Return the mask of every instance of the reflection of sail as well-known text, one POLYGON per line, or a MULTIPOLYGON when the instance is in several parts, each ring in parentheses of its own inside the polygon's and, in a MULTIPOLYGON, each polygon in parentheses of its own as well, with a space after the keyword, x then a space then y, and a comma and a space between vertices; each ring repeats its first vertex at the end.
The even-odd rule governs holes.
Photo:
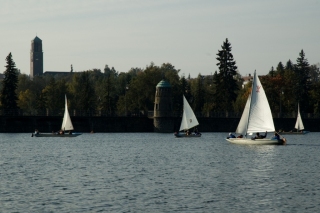
POLYGON ((67 103, 67 99, 65 95, 65 109, 62 125, 61 129, 65 131, 73 130, 74 129, 72 123, 71 119, 69 115, 67 103))
POLYGON ((296 122, 295 127, 295 129, 299 130, 303 130, 304 128, 304 127, 301 117, 300 113, 299 104, 298 105, 298 113, 296 122))
POLYGON ((192 109, 184 96, 183 97, 183 110, 184 108, 180 130, 178 131, 187 130, 198 125, 199 125, 198 121, 192 109))

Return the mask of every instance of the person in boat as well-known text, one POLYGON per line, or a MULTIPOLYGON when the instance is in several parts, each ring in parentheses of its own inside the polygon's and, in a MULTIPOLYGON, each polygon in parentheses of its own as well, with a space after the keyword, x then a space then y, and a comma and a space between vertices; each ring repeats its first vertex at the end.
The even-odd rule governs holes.
POLYGON ((255 138, 253 139, 261 139, 266 138, 267 134, 267 130, 265 134, 266 135, 260 135, 259 131, 258 134, 257 132, 255 138))
POLYGON ((286 138, 282 137, 284 138, 281 139, 279 134, 276 132, 275 132, 273 137, 270 139, 275 140, 281 141, 284 146, 286 143, 286 138))
POLYGON ((230 132, 229 135, 229 137, 227 137, 228 139, 231 138, 236 138, 236 136, 230 132))
POLYGON ((36 128, 34 134, 37 135, 39 134, 38 128, 37 130, 36 128))
POLYGON ((238 137, 237 135, 237 138, 243 138, 243 135, 241 133, 238 137))
POLYGON ((190 135, 190 131, 188 129, 186 132, 187 137, 188 136, 190 135))
POLYGON ((65 132, 61 129, 59 132, 60 135, 63 135, 64 133, 65 132))
POLYGON ((201 135, 201 134, 196 127, 194 133, 196 135, 201 135))
POLYGON ((276 132, 275 131, 273 138, 272 136, 272 140, 280 140, 280 137, 278 133, 276 132))

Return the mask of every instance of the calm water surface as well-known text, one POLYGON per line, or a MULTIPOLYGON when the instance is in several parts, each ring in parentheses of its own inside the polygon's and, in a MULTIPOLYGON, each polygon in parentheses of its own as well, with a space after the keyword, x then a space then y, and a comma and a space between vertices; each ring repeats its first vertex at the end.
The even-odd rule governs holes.
POLYGON ((232 144, 224 140, 228 133, 204 133, 202 138, 174 138, 172 134, 142 133, 127 133, 85 134, 76 138, 34 138, 29 134, 0 134, 0 212, 320 212, 320 173, 319 169, 320 155, 320 133, 311 133, 304 136, 287 136, 289 143, 285 146, 244 146, 232 144))

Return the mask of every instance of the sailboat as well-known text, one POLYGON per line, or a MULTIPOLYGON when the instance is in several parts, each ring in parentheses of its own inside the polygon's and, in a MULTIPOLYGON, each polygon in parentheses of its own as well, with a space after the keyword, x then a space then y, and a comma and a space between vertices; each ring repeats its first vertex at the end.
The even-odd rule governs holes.
POLYGON ((189 104, 184 95, 183 96, 183 112, 182 119, 179 131, 183 131, 186 132, 182 134, 178 133, 180 132, 173 134, 177 137, 201 137, 201 135, 196 129, 195 133, 191 134, 191 131, 189 134, 190 129, 199 125, 199 123, 192 109, 189 104))
POLYGON ((257 139, 248 137, 254 133, 265 132, 274 132, 275 130, 271 111, 265 92, 259 79, 257 76, 255 70, 253 81, 251 93, 248 98, 241 118, 237 128, 235 132, 245 136, 242 138, 227 138, 226 140, 232 143, 238 144, 257 145, 272 145, 283 144, 285 139, 278 140, 274 139, 268 138, 257 139))
POLYGON ((304 129, 304 127, 300 113, 300 108, 298 103, 298 111, 296 123, 294 128, 298 131, 285 132, 281 132, 281 134, 286 134, 286 135, 290 134, 299 135, 303 135, 309 133, 309 131, 303 131, 304 129))
POLYGON ((37 132, 33 134, 32 133, 32 138, 33 136, 38 137, 75 137, 81 135, 81 133, 72 133, 72 129, 73 131, 74 129, 68 110, 67 102, 67 98, 65 94, 65 108, 64 115, 62 123, 61 130, 57 133, 51 133, 53 134, 45 133, 41 133, 41 134, 37 132), (66 131, 70 131, 68 133, 64 132, 66 131))

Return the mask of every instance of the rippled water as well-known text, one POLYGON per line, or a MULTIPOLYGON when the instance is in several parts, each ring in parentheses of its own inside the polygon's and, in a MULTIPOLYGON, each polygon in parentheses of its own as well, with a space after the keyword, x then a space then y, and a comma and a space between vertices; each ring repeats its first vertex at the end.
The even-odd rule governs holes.
POLYGON ((112 133, 98 134, 85 134, 76 138, 35 138, 28 134, 0 134, 0 212, 320 212, 320 173, 319 169, 320 155, 320 133, 311 133, 304 136, 287 136, 289 143, 285 146, 244 146, 232 144, 223 139, 227 133, 204 133, 202 138, 174 138, 172 134, 142 133, 112 133))

